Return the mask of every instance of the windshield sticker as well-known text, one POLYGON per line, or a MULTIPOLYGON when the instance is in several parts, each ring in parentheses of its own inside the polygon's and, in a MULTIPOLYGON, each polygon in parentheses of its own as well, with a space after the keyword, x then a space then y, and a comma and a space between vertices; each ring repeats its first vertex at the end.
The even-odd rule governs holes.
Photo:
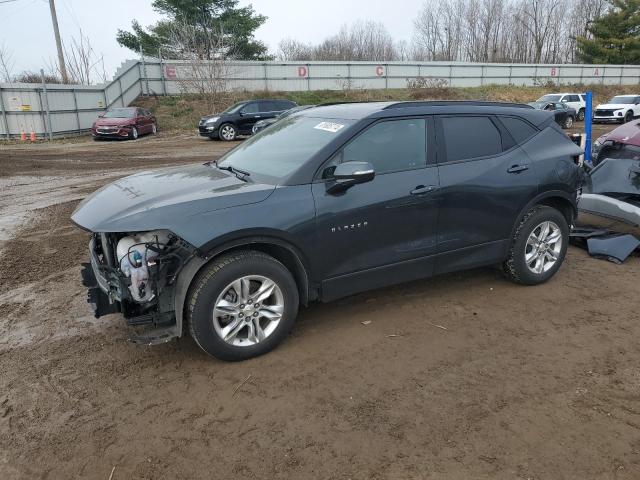
POLYGON ((313 128, 317 129, 322 130, 332 133, 335 133, 342 129, 346 125, 342 124, 335 123, 329 122, 322 122, 320 123, 313 128))

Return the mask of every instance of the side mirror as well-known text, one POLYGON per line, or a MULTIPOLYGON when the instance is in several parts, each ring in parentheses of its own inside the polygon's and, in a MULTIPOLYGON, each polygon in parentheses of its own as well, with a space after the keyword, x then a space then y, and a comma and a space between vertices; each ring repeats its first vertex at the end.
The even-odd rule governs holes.
POLYGON ((353 161, 343 163, 338 165, 333 173, 333 177, 329 181, 327 187, 327 192, 333 194, 343 192, 353 186, 371 181, 375 178, 375 168, 368 162, 353 161))

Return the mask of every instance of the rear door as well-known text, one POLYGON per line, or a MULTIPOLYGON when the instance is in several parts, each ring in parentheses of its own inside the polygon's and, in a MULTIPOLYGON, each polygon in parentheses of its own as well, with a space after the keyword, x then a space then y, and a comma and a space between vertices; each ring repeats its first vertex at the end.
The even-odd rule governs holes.
MULTIPOLYGON (((520 212, 537 193, 537 178, 527 156, 516 144, 514 137, 497 117, 490 115, 457 115, 453 116, 436 116, 436 127, 441 201, 438 225, 438 248, 439 256, 435 266, 436 272, 444 272, 502 261, 506 253, 514 224, 520 212)), ((531 135, 536 133, 535 128, 517 117, 505 117, 505 123, 512 123, 531 135)), ((520 134, 523 142, 528 134, 520 134)))
POLYGON ((336 153, 323 170, 323 177, 312 184, 312 191, 316 205, 317 257, 322 259, 319 269, 323 284, 323 299, 329 299, 390 284, 431 275, 437 239, 436 229, 438 210, 438 172, 434 161, 435 139, 431 117, 382 120, 369 127, 336 153), (329 194, 326 187, 333 167, 347 161, 369 161, 377 173, 373 181, 355 186, 340 194, 329 194))

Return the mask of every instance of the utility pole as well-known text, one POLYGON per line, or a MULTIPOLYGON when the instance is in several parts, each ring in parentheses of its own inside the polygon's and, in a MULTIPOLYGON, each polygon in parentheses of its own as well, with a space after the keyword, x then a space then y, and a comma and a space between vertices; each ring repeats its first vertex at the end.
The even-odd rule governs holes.
POLYGON ((58 59, 60 71, 64 85, 69 83, 64 57, 60 36, 57 17, 55 5, 54 0, 49 0, 49 3, 51 14, 54 32, 58 55, 58 59))

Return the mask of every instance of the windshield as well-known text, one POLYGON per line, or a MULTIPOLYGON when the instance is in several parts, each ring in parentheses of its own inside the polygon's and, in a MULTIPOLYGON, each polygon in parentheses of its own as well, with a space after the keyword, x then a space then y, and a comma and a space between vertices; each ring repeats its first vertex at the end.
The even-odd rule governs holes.
POLYGON ((281 179, 289 175, 306 163, 321 149, 327 145, 355 121, 350 120, 310 118, 302 116, 290 116, 283 119, 249 139, 223 157, 219 162, 220 167, 226 167, 230 166, 254 174, 263 175, 272 179, 281 179))
POLYGON ((247 102, 241 102, 243 103, 238 103, 230 107, 221 113, 227 114, 230 114, 235 113, 241 109, 246 103, 247 102))
POLYGON ((135 109, 122 108, 120 109, 115 109, 107 111, 103 116, 103 118, 135 118, 135 109))
POLYGON ((545 107, 548 104, 545 102, 533 102, 529 103, 529 105, 537 109, 541 109, 545 107))
POLYGON ((556 95, 548 94, 550 95, 545 95, 538 99, 537 102, 560 102, 562 95, 556 95))
POLYGON ((633 104, 634 102, 635 97, 633 96, 616 96, 611 99, 608 103, 611 104, 633 104))

